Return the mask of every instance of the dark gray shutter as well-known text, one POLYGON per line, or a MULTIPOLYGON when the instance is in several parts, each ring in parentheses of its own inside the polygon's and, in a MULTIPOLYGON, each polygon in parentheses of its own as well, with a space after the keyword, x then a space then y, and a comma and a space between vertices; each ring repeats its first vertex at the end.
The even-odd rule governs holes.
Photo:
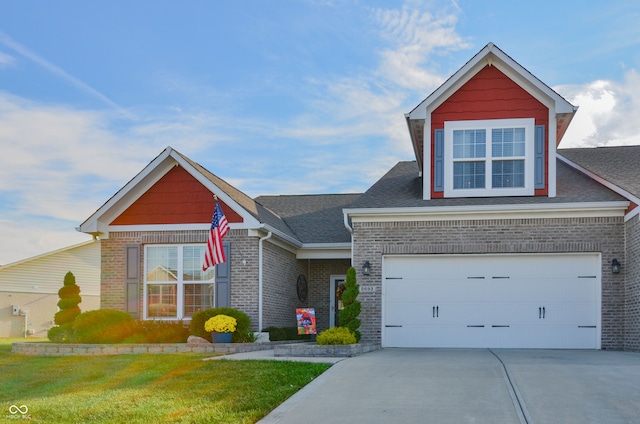
POLYGON ((535 145, 534 150, 535 150, 534 157, 534 189, 545 189, 545 172, 544 159, 545 145, 544 141, 545 129, 544 125, 536 125, 534 131, 534 141, 535 145))
POLYGON ((140 245, 127 245, 126 248, 125 280, 126 312, 130 313, 135 318, 139 318, 140 278, 140 245))
POLYGON ((215 265, 215 307, 230 307, 230 266, 231 260, 230 253, 231 251, 229 242, 223 242, 223 248, 225 253, 226 261, 223 263, 215 265))
POLYGON ((436 129, 434 132, 434 192, 444 192, 444 129, 436 129))

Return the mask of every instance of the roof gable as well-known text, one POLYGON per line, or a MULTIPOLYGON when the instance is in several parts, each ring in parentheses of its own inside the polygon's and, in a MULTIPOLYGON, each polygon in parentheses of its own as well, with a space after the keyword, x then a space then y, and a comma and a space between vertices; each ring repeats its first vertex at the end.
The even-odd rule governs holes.
MULTIPOLYGON (((215 206, 215 201, 211 192, 203 184, 198 181, 181 166, 176 165, 163 176, 110 224, 115 225, 181 224, 210 223, 212 212, 215 206)), ((221 206, 229 223, 236 223, 244 221, 241 216, 223 202, 221 202, 221 206)))
MULTIPOLYGON (((135 219, 133 212, 140 212, 143 206, 163 191, 161 187, 167 183, 170 186, 180 179, 190 187, 194 187, 200 204, 197 216, 190 216, 188 221, 197 221, 198 228, 207 229, 210 224, 211 214, 213 210, 213 194, 217 195, 226 208, 225 212, 233 216, 232 222, 241 223, 248 228, 259 228, 262 222, 259 218, 258 207, 251 198, 170 147, 168 147, 84 222, 78 227, 79 231, 108 238, 109 226, 113 223, 132 225, 149 217, 149 213, 143 213, 135 219), (211 206, 207 215, 203 212, 207 201, 211 206), (174 171, 174 167, 180 167, 184 171, 174 171), (206 196, 210 196, 210 200, 206 200, 206 196)), ((156 224, 168 224, 176 225, 174 219, 155 216, 154 219, 162 221, 156 224)), ((168 202, 164 199, 159 201, 168 212, 168 202)), ((182 221, 180 224, 190 223, 182 221)))
POLYGON ((487 67, 495 67, 501 72, 554 113, 556 120, 556 144, 559 142, 577 109, 556 92, 538 79, 509 56, 492 43, 489 43, 461 68, 410 112, 405 114, 419 169, 423 171, 423 150, 425 122, 429 120, 431 112, 437 108, 453 95, 482 70, 487 67))

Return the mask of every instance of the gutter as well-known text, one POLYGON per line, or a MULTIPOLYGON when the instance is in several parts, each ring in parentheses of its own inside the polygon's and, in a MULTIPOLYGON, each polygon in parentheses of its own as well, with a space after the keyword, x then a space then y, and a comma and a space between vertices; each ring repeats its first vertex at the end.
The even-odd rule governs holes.
POLYGON ((343 210, 343 222, 345 227, 349 232, 351 235, 353 232, 353 228, 349 225, 348 218, 348 214, 347 212, 343 210))
POLYGON ((349 224, 349 220, 348 213, 347 211, 343 209, 343 221, 344 225, 351 235, 351 249, 350 261, 352 265, 354 261, 354 248, 353 233, 353 229, 349 224))

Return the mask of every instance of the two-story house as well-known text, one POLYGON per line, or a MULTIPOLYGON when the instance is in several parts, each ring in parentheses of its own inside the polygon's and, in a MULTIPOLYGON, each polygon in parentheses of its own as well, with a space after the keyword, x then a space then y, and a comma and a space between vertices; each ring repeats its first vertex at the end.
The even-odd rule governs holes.
POLYGON ((140 319, 188 319, 196 310, 216 306, 232 306, 250 315, 254 331, 270 326, 295 326, 295 307, 315 307, 319 329, 338 325, 336 290, 350 264, 358 269, 363 340, 381 343, 383 347, 510 347, 640 349, 640 198, 640 146, 557 150, 577 108, 491 43, 405 116, 416 159, 399 163, 364 193, 249 197, 176 150, 167 148, 78 228, 102 239, 102 307, 128 311, 140 319), (228 261, 206 273, 199 270, 216 194, 232 229, 225 239, 228 261))

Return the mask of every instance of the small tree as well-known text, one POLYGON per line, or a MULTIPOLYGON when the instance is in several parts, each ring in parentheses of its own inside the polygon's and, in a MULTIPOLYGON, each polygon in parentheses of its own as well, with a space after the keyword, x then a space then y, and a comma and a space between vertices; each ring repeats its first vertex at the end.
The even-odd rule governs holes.
POLYGON ((58 325, 63 326, 66 324, 71 324, 81 312, 81 311, 77 304, 81 303, 80 288, 76 283, 75 276, 69 271, 64 278, 64 285, 58 292, 60 300, 57 304, 60 310, 54 315, 54 322, 58 325))
POLYGON ((342 295, 342 298, 344 309, 339 312, 339 318, 340 326, 350 329, 354 334, 358 342, 361 338, 361 334, 358 330, 362 322, 358 318, 361 311, 361 303, 356 300, 359 293, 359 286, 356 281, 356 271, 354 267, 350 267, 347 272, 345 283, 345 290, 342 295))

